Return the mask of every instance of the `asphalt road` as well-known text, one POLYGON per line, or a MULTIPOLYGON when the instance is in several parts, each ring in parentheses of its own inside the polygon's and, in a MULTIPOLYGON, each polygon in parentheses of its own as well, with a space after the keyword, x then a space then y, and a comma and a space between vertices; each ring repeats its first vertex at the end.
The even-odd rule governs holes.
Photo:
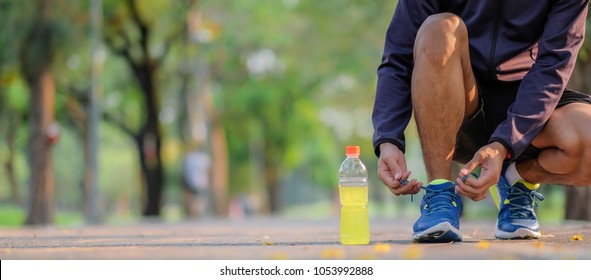
POLYGON ((338 220, 311 221, 291 220, 276 218, 253 218, 244 220, 221 220, 207 219, 178 223, 148 222, 125 226, 88 226, 76 228, 32 227, 17 229, 0 229, 0 259, 208 259, 216 260, 257 259, 293 259, 297 260, 314 259, 585 259, 591 259, 591 223, 567 222, 562 224, 542 225, 542 238, 538 240, 496 240, 493 235, 494 221, 480 222, 462 222, 463 242, 444 244, 412 244, 409 239, 413 221, 403 220, 372 220, 370 225, 371 241, 369 245, 344 246, 339 243, 338 220))

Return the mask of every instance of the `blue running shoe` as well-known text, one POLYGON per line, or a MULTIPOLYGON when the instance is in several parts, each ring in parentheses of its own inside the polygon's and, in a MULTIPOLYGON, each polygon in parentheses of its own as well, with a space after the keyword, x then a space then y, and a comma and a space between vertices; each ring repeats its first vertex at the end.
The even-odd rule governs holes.
POLYGON ((520 180, 511 186, 504 177, 505 170, 508 165, 505 165, 501 176, 497 185, 500 199, 500 210, 495 230, 495 237, 502 239, 536 239, 541 237, 540 228, 535 211, 537 208, 537 203, 536 199, 541 201, 544 199, 542 195, 536 191, 540 184, 533 184, 520 180))
POLYGON ((434 243, 443 242, 462 241, 462 235, 459 229, 459 220, 463 209, 463 205, 459 194, 455 193, 455 184, 446 180, 434 180, 426 187, 422 187, 426 192, 423 198, 420 206, 421 210, 421 216, 415 223, 413 227, 414 232, 411 238, 413 242, 429 242, 434 243))

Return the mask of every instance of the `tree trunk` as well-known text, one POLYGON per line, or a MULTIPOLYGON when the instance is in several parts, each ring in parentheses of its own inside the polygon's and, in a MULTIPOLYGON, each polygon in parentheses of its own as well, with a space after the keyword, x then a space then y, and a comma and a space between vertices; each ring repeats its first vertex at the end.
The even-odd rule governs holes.
POLYGON ((51 152, 52 146, 48 138, 48 128, 54 121, 55 83, 51 68, 54 52, 52 42, 54 31, 51 19, 51 10, 52 6, 50 0, 39 1, 35 20, 24 41, 20 56, 21 71, 26 79, 31 95, 29 109, 28 163, 30 173, 28 211, 25 224, 47 224, 53 222, 54 206, 54 182, 51 152))
POLYGON ((54 111, 55 89, 54 79, 49 69, 43 69, 38 77, 31 77, 29 84, 31 94, 29 116, 28 160, 30 173, 30 190, 29 209, 25 224, 48 224, 53 222, 54 206, 54 183, 52 159, 51 155, 52 145, 48 140, 47 135, 48 128, 54 120, 54 111))
MULTIPOLYGON (((218 216, 228 216, 228 172, 229 167, 226 134, 223 125, 220 120, 219 113, 216 109, 213 103, 210 72, 207 63, 198 59, 196 63, 197 67, 196 79, 197 85, 198 100, 193 100, 193 103, 201 102, 201 105, 205 112, 206 121, 210 124, 209 136, 208 134, 211 150, 210 154, 212 161, 211 182, 214 213, 218 216)), ((198 119, 195 114, 188 113, 190 125, 197 125, 198 119)), ((194 139, 198 135, 193 135, 194 139)), ((209 133, 205 130, 204 133, 209 133)))
POLYGON ((13 204, 18 205, 20 204, 21 200, 18 181, 17 180, 14 167, 14 159, 15 141, 17 132, 21 121, 20 117, 17 113, 12 113, 13 116, 10 118, 6 135, 8 152, 5 163, 4 163, 10 187, 10 199, 13 204))
POLYGON ((280 196, 279 185, 279 173, 277 165, 273 164, 267 164, 265 171, 266 180, 267 186, 267 194, 268 204, 269 210, 271 214, 278 214, 282 207, 280 196))
POLYGON ((160 215, 164 178, 163 177, 163 170, 160 153, 161 144, 158 126, 158 124, 153 122, 146 123, 146 126, 138 138, 137 141, 140 153, 140 162, 142 177, 144 185, 144 203, 143 216, 156 216, 160 215))
POLYGON ((143 213, 144 216, 159 216, 162 198, 164 179, 164 175, 161 157, 161 135, 159 126, 158 109, 158 103, 156 93, 154 74, 155 67, 149 64, 149 61, 146 61, 138 67, 136 67, 134 72, 142 90, 144 97, 145 110, 147 114, 146 121, 137 138, 140 157, 140 163, 145 191, 145 201, 143 213))
POLYGON ((591 209, 590 205, 591 201, 591 187, 565 187, 566 197, 566 204, 565 219, 572 220, 576 220, 591 221, 591 209))
POLYGON ((84 132, 85 165, 84 186, 84 211, 87 224, 99 224, 101 217, 99 202, 99 186, 98 182, 99 176, 98 160, 99 148, 99 135, 100 113, 99 99, 102 89, 101 83, 102 65, 102 60, 100 57, 101 48, 100 43, 102 35, 102 0, 91 0, 91 60, 92 64, 91 73, 91 87, 88 93, 87 115, 84 132))
POLYGON ((215 214, 219 216, 228 216, 228 203, 227 199, 228 195, 228 157, 226 137, 224 129, 216 119, 212 124, 210 135, 211 139, 212 170, 212 183, 214 206, 215 214))

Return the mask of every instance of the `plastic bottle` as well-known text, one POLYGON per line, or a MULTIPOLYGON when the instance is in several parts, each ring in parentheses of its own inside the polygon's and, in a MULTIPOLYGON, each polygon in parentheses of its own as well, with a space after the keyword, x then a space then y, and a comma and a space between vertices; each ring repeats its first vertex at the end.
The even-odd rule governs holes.
POLYGON ((359 146, 346 146, 346 159, 342 162, 339 172, 339 192, 341 207, 340 234, 341 244, 368 244, 370 237, 367 205, 368 201, 368 177, 366 167, 359 158, 360 150, 359 146))

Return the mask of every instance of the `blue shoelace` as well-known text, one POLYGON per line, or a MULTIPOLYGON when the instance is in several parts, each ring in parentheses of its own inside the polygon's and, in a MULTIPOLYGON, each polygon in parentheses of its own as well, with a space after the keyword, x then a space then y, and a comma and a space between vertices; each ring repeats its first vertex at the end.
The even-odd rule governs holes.
POLYGON ((427 205, 425 209, 427 213, 434 213, 442 211, 448 211, 451 209, 452 203, 455 199, 459 199, 459 194, 456 193, 454 189, 455 188, 455 184, 439 189, 430 189, 427 193, 427 187, 420 187, 426 191, 425 197, 426 201, 425 205, 427 205))
POLYGON ((507 200, 509 201, 508 205, 511 212, 510 217, 511 219, 532 218, 531 210, 533 203, 534 211, 538 211, 538 205, 537 201, 543 201, 544 197, 539 192, 535 191, 526 191, 519 188, 512 187, 508 193, 507 200), (523 202, 524 200, 528 203, 522 203, 516 204, 517 201, 523 202))
MULTIPOLYGON (((400 184, 404 186, 405 185, 409 183, 411 181, 400 179, 399 180, 400 184)), ((462 182, 465 182, 468 177, 468 174, 461 178, 462 182)), ((478 175, 473 172, 469 175, 471 175, 476 178, 478 178, 478 175)), ((414 196, 415 195, 411 194, 411 202, 414 202, 414 196)), ((423 186, 420 188, 426 191, 427 191, 427 188, 423 186)), ((454 183, 453 186, 454 187, 458 184, 456 183, 454 183)), ((454 193, 455 195, 455 190, 454 193)))

